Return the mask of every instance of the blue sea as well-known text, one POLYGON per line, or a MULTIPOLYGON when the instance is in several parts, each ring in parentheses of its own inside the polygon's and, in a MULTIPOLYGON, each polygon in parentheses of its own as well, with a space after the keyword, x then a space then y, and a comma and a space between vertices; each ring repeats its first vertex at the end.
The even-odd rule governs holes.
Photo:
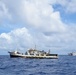
POLYGON ((76 56, 66 56, 68 55, 63 56, 59 56, 59 58, 57 59, 32 59, 18 58, 10 58, 7 54, 7 56, 4 55, 0 55, 0 75, 76 75, 76 56))

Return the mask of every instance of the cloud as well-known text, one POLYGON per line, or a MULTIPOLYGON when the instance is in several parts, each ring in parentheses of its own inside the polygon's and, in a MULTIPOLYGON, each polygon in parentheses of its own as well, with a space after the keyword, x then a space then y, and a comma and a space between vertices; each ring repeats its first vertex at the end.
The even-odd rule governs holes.
POLYGON ((62 7, 58 7, 62 9, 60 10, 63 10, 67 13, 71 13, 69 14, 74 13, 76 13, 76 8, 75 10, 76 4, 76 0, 54 0, 54 3, 53 1, 52 5, 56 5, 57 4, 61 6, 62 7))
POLYGON ((76 38, 75 34, 76 30, 75 26, 73 27, 74 26, 65 25, 67 24, 63 23, 62 18, 60 12, 61 11, 55 11, 55 9, 53 7, 54 4, 58 4, 62 7, 60 8, 65 8, 62 10, 66 10, 64 11, 74 13, 76 12, 75 7, 75 2, 76 4, 75 0, 69 0, 71 1, 67 0, 68 1, 64 0, 63 1, 59 0, 15 0, 17 1, 11 0, 12 1, 8 0, 7 1, 5 0, 1 0, 0 3, 0 20, 1 22, 1 19, 4 24, 8 29, 11 28, 9 32, 5 33, 7 32, 2 32, 0 36, 0 49, 4 49, 8 50, 10 46, 10 50, 13 49, 17 49, 17 48, 22 50, 26 50, 24 49, 27 48, 34 47, 35 43, 38 47, 38 48, 42 49, 46 49, 46 50, 50 48, 53 50, 59 50, 68 49, 72 49, 76 47, 72 44, 75 44, 75 38, 76 38), (8 19, 8 25, 6 25, 6 24, 6 23, 8 19), (12 21, 10 21, 11 18, 12 21), (7 19, 7 20, 6 20, 3 19, 7 19))
POLYGON ((4 20, 5 19, 10 19, 11 21, 11 16, 8 11, 8 9, 5 4, 1 1, 0 2, 0 22, 4 20))
POLYGON ((67 50, 70 49, 68 50, 73 49, 75 49, 76 48, 75 43, 76 43, 75 38, 76 38, 75 33, 76 27, 74 31, 69 31, 71 32, 67 31, 68 32, 61 34, 63 33, 52 33, 52 34, 48 36, 45 34, 44 33, 35 31, 36 32, 31 33, 31 30, 26 29, 28 28, 22 27, 24 28, 19 28, 15 30, 10 31, 12 32, 6 33, 2 33, 0 36, 0 43, 1 41, 0 45, 0 49, 9 50, 16 50, 16 49, 25 51, 29 48, 34 48, 35 45, 37 45, 37 49, 44 50, 48 51, 47 50, 49 49, 58 51, 56 50, 64 50, 64 52, 67 48, 67 50))
POLYGON ((0 42, 0 48, 7 49, 5 50, 9 50, 18 49, 16 48, 21 49, 27 47, 33 46, 31 45, 33 44, 32 39, 33 39, 31 35, 27 29, 25 28, 19 28, 21 29, 17 29, 12 31, 8 33, 2 33, 0 36, 0 40, 1 44, 0 42))
POLYGON ((75 9, 76 5, 76 0, 71 0, 69 3, 69 4, 66 9, 67 11, 72 13, 76 13, 76 7, 75 9))
POLYGON ((40 1, 36 0, 38 1, 33 0, 29 1, 30 0, 26 1, 28 0, 22 0, 24 1, 20 1, 20 3, 17 3, 21 6, 17 6, 20 8, 18 9, 15 8, 18 15, 23 22, 27 23, 31 26, 35 28, 43 31, 43 32, 47 31, 45 32, 52 32, 50 31, 55 32, 62 32, 66 30, 65 25, 61 20, 60 16, 60 12, 58 11, 54 12, 54 10, 52 6, 52 5, 49 4, 47 0, 47 4, 46 2, 45 4, 46 0, 42 1, 44 0, 40 1))
POLYGON ((32 26, 32 27, 43 31, 43 32, 47 31, 45 32, 52 32, 50 31, 54 32, 58 31, 56 32, 62 32, 66 30, 65 25, 61 20, 60 13, 59 11, 54 11, 54 7, 53 9, 52 5, 49 4, 52 3, 48 0, 35 0, 37 1, 33 0, 26 0, 20 1, 22 0, 15 1, 15 5, 13 0, 11 1, 8 0, 8 2, 4 0, 4 3, 7 5, 8 9, 9 10, 11 15, 12 15, 13 21, 14 23, 14 21, 17 22, 21 21, 22 22, 26 24, 22 26, 25 26, 25 28, 27 24, 28 25, 32 26))

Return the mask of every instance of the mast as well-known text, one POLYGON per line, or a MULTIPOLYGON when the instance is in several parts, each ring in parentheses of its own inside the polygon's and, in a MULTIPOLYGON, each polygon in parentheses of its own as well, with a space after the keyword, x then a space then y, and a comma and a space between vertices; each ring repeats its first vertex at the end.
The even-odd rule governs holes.
POLYGON ((48 54, 50 54, 50 50, 49 48, 48 54))
POLYGON ((35 51, 36 49, 36 44, 35 46, 35 51))

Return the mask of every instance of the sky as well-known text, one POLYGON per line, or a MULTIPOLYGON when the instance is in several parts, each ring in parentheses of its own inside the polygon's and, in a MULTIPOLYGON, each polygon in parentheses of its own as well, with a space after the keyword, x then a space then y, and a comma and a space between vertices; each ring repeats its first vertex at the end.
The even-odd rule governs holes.
POLYGON ((69 53, 70 52, 76 52, 76 0, 0 0, 0 55, 4 55, 8 54, 8 51, 12 51, 17 50, 21 52, 25 52, 30 48, 35 48, 35 44, 38 50, 45 50, 47 52, 50 48, 50 52, 53 53, 62 54, 64 55, 69 53))

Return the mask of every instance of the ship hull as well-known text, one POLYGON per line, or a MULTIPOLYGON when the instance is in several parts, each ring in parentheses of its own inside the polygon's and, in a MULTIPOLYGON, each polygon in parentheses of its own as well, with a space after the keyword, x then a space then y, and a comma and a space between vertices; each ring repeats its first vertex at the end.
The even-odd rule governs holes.
POLYGON ((52 55, 48 56, 37 56, 25 55, 19 55, 21 54, 17 55, 19 54, 15 55, 17 54, 14 55, 10 54, 11 59, 12 58, 16 58, 21 57, 19 58, 24 58, 37 59, 58 59, 58 56, 55 54, 51 56, 52 55))

